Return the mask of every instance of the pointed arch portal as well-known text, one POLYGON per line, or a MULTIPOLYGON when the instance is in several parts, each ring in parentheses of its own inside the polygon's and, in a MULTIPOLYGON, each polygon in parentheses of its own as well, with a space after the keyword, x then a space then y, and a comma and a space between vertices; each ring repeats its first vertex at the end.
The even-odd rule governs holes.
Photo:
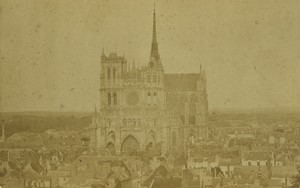
POLYGON ((125 152, 126 153, 134 151, 140 151, 140 145, 137 139, 130 135, 125 138, 127 139, 124 139, 124 140, 121 147, 121 152, 125 152))
POLYGON ((154 149, 154 146, 152 142, 151 141, 148 145, 147 143, 146 150, 146 151, 150 151, 154 149))
POLYGON ((110 143, 107 144, 106 148, 110 155, 116 155, 116 152, 114 144, 110 142, 110 143))

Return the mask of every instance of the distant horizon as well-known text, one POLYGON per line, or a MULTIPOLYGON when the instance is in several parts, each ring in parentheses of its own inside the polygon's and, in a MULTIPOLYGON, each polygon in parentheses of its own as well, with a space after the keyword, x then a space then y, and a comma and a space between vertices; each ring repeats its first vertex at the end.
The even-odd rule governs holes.
MULTIPOLYGON (((257 111, 260 112, 265 112, 263 111, 269 112, 273 110, 278 112, 279 111, 285 112, 285 110, 289 110, 290 111, 285 113, 289 113, 291 111, 296 111, 300 113, 300 106, 279 106, 277 107, 259 107, 255 108, 249 107, 223 107, 209 108, 209 113, 216 112, 226 112, 230 111, 235 112, 241 111, 241 113, 257 111)), ((93 110, 84 110, 81 111, 75 110, 62 111, 56 110, 58 111, 52 110, 34 110, 14 111, 0 111, 0 113, 93 113, 95 112, 94 108, 93 110)), ((97 112, 99 112, 99 108, 97 106, 97 112)))

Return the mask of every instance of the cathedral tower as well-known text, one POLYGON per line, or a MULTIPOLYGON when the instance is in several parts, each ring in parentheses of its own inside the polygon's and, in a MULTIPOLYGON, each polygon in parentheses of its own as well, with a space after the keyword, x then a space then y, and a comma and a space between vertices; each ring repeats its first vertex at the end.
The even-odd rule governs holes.
POLYGON ((200 70, 200 73, 177 74, 165 74, 158 46, 156 11, 154 6, 153 17, 153 23, 150 56, 146 65, 140 68, 136 67, 134 61, 131 69, 128 67, 126 58, 115 53, 105 54, 104 49, 101 56, 100 85, 100 105, 99 114, 95 109, 95 119, 91 125, 94 149, 103 150, 109 155, 145 151, 155 151, 159 150, 163 152, 169 150, 184 151, 188 144, 194 144, 198 137, 205 137, 206 133, 207 109, 206 78, 204 71, 200 70))
POLYGON ((119 107, 122 101, 122 93, 121 91, 123 83, 123 76, 126 71, 127 66, 127 62, 125 58, 126 57, 119 56, 114 52, 115 53, 110 53, 109 56, 105 56, 104 49, 101 56, 101 60, 100 87, 100 91, 101 105, 102 107, 106 107, 110 106, 113 107, 119 107))
POLYGON ((157 36, 156 25, 156 15, 155 8, 154 6, 153 19, 152 41, 151 46, 150 57, 148 65, 144 73, 145 84, 147 88, 148 92, 147 97, 147 104, 155 106, 162 110, 163 109, 165 108, 164 85, 164 75, 163 66, 161 62, 160 56, 158 48, 157 36))

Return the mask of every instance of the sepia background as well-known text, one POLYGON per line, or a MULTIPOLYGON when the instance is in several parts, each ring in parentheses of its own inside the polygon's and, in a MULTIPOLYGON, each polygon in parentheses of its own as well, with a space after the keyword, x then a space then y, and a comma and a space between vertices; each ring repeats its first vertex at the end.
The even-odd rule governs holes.
MULTIPOLYGON (((63 103, 66 111, 91 111, 98 102, 99 76, 99 66, 102 49, 107 53, 114 51, 121 55, 125 54, 129 63, 135 60, 139 66, 148 63, 151 39, 152 23, 153 1, 91 0, 87 1, 77 0, 31 0, 27 1, 19 0, 0 0, 0 111, 57 111, 63 103)), ((199 72, 200 62, 205 69, 208 81, 208 95, 210 108, 247 108, 292 107, 300 106, 300 4, 299 0, 275 0, 271 1, 251 0, 246 1, 228 0, 193 1, 187 0, 161 0, 156 2, 158 39, 162 61, 167 72, 199 72)))

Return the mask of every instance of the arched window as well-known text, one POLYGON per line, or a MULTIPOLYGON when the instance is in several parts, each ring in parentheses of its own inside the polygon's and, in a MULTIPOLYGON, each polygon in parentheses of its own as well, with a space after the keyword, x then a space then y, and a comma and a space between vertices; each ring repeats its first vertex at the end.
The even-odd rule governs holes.
POLYGON ((153 76, 153 82, 156 82, 157 81, 157 77, 155 73, 153 76))
POLYGON ((153 93, 153 97, 152 101, 154 105, 157 105, 157 100, 158 100, 156 96, 158 94, 155 92, 153 93))
POLYGON ((156 136, 155 132, 151 130, 148 134, 147 140, 150 142, 154 142, 155 144, 156 140, 156 136))
POLYGON ((114 105, 117 105, 117 94, 115 92, 113 97, 114 105))
POLYGON ((192 144, 194 144, 195 141, 194 134, 190 134, 189 138, 187 139, 189 139, 189 143, 192 144))
POLYGON ((131 128, 132 127, 132 123, 131 119, 128 119, 127 122, 127 126, 131 128))
POLYGON ((149 72, 147 75, 147 83, 150 83, 151 81, 151 74, 149 72))
POLYGON ((111 105, 111 95, 112 94, 108 93, 108 105, 111 105))
POLYGON ((113 141, 115 141, 115 134, 112 130, 109 134, 109 138, 113 141))
POLYGON ((113 68, 113 79, 116 79, 116 68, 113 68))
POLYGON ((133 119, 133 127, 136 127, 136 121, 137 120, 133 119))
POLYGON ((140 145, 137 139, 134 137, 130 135, 125 139, 124 139, 123 143, 121 145, 121 152, 127 153, 129 152, 136 151, 140 151, 140 145))
POLYGON ((106 147, 106 148, 109 153, 109 154, 114 155, 116 155, 116 152, 115 147, 113 143, 109 142, 106 147))
POLYGON ((148 105, 151 105, 151 93, 149 91, 148 94, 147 101, 148 105))
POLYGON ((111 78, 111 74, 110 67, 108 67, 107 70, 107 78, 110 79, 111 78))

